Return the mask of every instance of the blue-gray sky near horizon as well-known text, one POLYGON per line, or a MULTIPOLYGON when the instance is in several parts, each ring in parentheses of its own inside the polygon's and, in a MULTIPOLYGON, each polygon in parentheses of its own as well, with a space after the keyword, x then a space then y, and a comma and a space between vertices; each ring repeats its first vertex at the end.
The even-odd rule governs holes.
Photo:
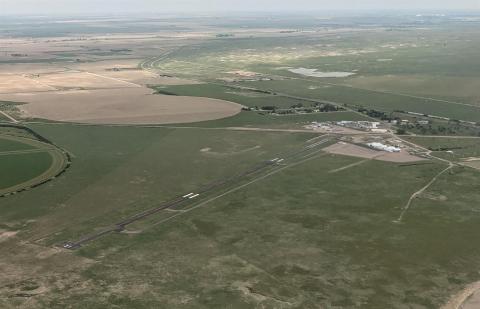
POLYGON ((0 14, 55 14, 116 13, 140 13, 145 12, 160 13, 183 12, 187 13, 196 12, 217 12, 254 11, 300 11, 345 10, 389 10, 393 9, 406 10, 480 10, 480 0, 294 0, 172 0, 0 0, 0 14))

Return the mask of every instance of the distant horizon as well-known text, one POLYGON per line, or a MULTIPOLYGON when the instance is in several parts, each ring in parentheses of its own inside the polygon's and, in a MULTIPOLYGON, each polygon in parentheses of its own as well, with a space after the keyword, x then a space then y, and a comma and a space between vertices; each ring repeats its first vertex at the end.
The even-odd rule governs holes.
POLYGON ((344 16, 348 17, 353 15, 370 16, 380 16, 397 15, 402 16, 423 14, 427 17, 429 15, 438 15, 442 14, 449 15, 480 15, 480 8, 478 9, 379 9, 375 10, 369 9, 331 9, 303 11, 288 11, 284 10, 264 11, 260 10, 256 11, 252 10, 236 11, 191 11, 187 12, 183 11, 155 12, 129 12, 125 11, 111 12, 73 12, 39 13, 11 13, 0 10, 0 17, 9 18, 46 18, 50 17, 55 18, 84 17, 101 18, 144 17, 150 18, 157 17, 212 17, 235 16, 239 17, 246 16, 265 16, 269 15, 276 16, 301 16, 318 15, 318 17, 327 17, 344 16))
POLYGON ((172 14, 176 15, 209 14, 224 14, 228 15, 241 13, 245 14, 252 13, 268 13, 272 14, 290 12, 296 13, 361 12, 375 11, 380 12, 429 12, 455 12, 480 12, 480 0, 422 0, 418 1, 410 0, 391 0, 387 2, 380 0, 365 0, 360 2, 353 0, 338 0, 334 2, 323 0, 298 0, 294 2, 283 0, 242 0, 241 2, 234 0, 115 0, 24 0, 1 0, 0 5, 0 15, 47 16, 72 15, 72 16, 125 15, 172 14))

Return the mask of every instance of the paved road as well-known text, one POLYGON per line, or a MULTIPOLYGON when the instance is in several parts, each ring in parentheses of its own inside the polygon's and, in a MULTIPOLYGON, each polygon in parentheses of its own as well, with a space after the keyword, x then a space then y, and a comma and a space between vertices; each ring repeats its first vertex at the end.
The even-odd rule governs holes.
POLYGON ((20 122, 5 112, 4 111, 0 111, 0 115, 1 114, 7 118, 8 118, 11 122, 16 123, 20 122))

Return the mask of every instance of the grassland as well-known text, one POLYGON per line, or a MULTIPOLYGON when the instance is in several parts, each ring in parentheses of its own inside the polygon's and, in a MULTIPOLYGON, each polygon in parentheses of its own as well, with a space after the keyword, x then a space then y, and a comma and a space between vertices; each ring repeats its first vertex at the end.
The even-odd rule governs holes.
POLYGON ((56 180, 54 188, 46 186, 38 188, 38 195, 28 192, 19 197, 9 199, 4 202, 4 214, 8 219, 9 213, 19 219, 31 211, 31 202, 41 197, 42 201, 36 209, 34 213, 46 215, 45 221, 54 220, 56 224, 38 224, 37 229, 30 231, 37 236, 51 232, 63 226, 72 226, 73 220, 84 220, 109 213, 108 224, 114 216, 119 217, 133 213, 186 191, 193 190, 200 185, 216 179, 234 174, 285 149, 281 141, 285 141, 286 149, 293 148, 310 134, 286 134, 263 132, 249 132, 198 130, 190 129, 96 127, 59 125, 36 125, 36 130, 53 139, 72 153, 74 162, 67 175, 56 180), (52 205, 59 207, 58 212, 51 212, 52 205), (210 147, 210 151, 200 151, 210 147), (57 219, 46 219, 51 216, 57 219), (88 185, 93 181, 96 185, 88 185), (87 218, 80 215, 88 214, 87 218))
MULTIPOLYGON (((288 108, 296 104, 301 104, 306 107, 311 107, 314 103, 299 99, 286 97, 281 95, 275 95, 246 90, 237 90, 225 85, 207 83, 207 84, 190 85, 166 86, 155 87, 155 90, 173 95, 200 97, 211 97, 241 104, 251 108, 274 107, 279 109, 288 108)), ((368 120, 369 118, 360 114, 347 111, 286 115, 273 115, 260 111, 251 110, 253 111, 243 111, 239 114, 234 116, 213 121, 199 122, 194 124, 194 126, 219 127, 237 127, 248 126, 269 128, 292 129, 301 129, 306 125, 314 121, 319 121, 364 120, 368 120)))
POLYGON ((443 102, 434 101, 426 99, 373 91, 355 88, 323 82, 299 80, 289 80, 285 81, 268 81, 251 83, 261 89, 270 89, 298 96, 316 99, 321 99, 351 106, 358 106, 375 109, 387 112, 392 112, 397 110, 413 112, 475 122, 479 119, 480 111, 480 107, 443 102))
POLYGON ((26 138, 29 134, 25 131, 18 128, 0 128, 0 155, 1 159, 0 163, 2 172, 0 176, 0 195, 4 196, 31 188, 52 179, 66 168, 68 159, 64 153, 52 145, 47 144, 31 138, 26 138), (18 132, 23 131, 23 135, 18 132))
POLYGON ((0 122, 8 122, 11 120, 8 118, 4 115, 0 113, 0 122))
MULTIPOLYGON (((480 279, 475 270, 480 253, 475 247, 462 245, 475 241, 476 211, 473 203, 477 198, 472 187, 480 175, 466 168, 456 168, 415 201, 401 225, 394 223, 408 197, 445 166, 439 163, 408 165, 372 161, 332 174, 328 172, 349 165, 360 159, 340 156, 324 155, 280 172, 163 223, 157 223, 172 215, 166 211, 137 224, 127 233, 114 234, 91 243, 67 259, 75 264, 51 267, 56 260, 67 261, 64 252, 41 248, 87 233, 181 193, 189 192, 213 179, 230 175, 281 152, 295 149, 315 135, 303 133, 267 132, 239 132, 230 130, 109 127, 39 124, 33 127, 75 155, 74 164, 67 174, 57 179, 53 186, 43 186, 2 201, 2 223, 19 234, 1 245, 6 248, 17 248, 2 258, 9 263, 8 285, 2 288, 2 296, 25 293, 26 280, 37 287, 30 293, 38 293, 33 302, 39 307, 62 308, 74 301, 77 307, 101 308, 107 306, 146 308, 159 305, 174 308, 241 308, 261 305, 267 308, 316 308, 320 307, 369 308, 400 307, 404 304, 428 308, 437 306, 466 283, 480 279), (34 262, 38 258, 23 256, 25 249, 44 257, 39 262, 42 266, 24 274, 19 270, 26 261, 34 262), (28 240, 36 246, 20 248, 14 239, 28 240), (66 287, 81 283, 82 288, 72 290, 66 287), (448 187, 452 181, 456 188, 448 187)), ((11 299, 22 305, 22 296, 11 299)))
MULTIPOLYGON (((140 126, 85 125, 39 121, 25 124, 69 153, 73 161, 68 171, 42 186, 0 199, 0 274, 0 308, 320 308, 438 308, 467 285, 480 280, 479 218, 479 171, 465 165, 465 159, 480 156, 479 138, 401 136, 406 140, 430 149, 432 157, 419 163, 394 163, 326 153, 320 149, 349 136, 322 135, 304 128, 311 121, 367 120, 367 116, 351 111, 279 116, 252 109, 224 119, 180 124, 140 126), (60 246, 64 243, 111 227, 113 223, 157 206, 216 181, 240 173, 270 159, 286 157, 324 139, 328 141, 309 157, 304 152, 255 174, 202 195, 184 205, 163 210, 69 252, 60 246)), ((287 96, 295 96, 387 111, 400 109, 478 122, 478 103, 475 89, 478 76, 478 29, 455 22, 421 24, 414 18, 354 19, 363 26, 353 29, 351 20, 290 19, 261 22, 257 19, 217 20, 202 24, 203 33, 167 30, 169 53, 159 37, 131 35, 134 44, 122 37, 96 38, 102 50, 69 51, 65 44, 91 45, 89 41, 55 41, 52 46, 65 48, 63 57, 118 57, 104 52, 110 48, 130 48, 150 74, 168 74, 204 82, 190 85, 170 85, 160 76, 150 87, 171 95, 217 98, 252 107, 273 106, 284 109, 299 103, 309 105, 311 101, 287 96), (294 75, 286 67, 304 67, 327 71, 356 71, 351 78, 319 79, 294 75), (230 72, 240 70, 260 73, 247 79, 230 72), (247 86, 271 93, 237 89, 227 86, 247 86), (236 34, 228 38, 214 38, 219 31, 236 34), (307 29, 286 34, 281 32, 293 28, 307 29), (211 24, 221 24, 221 29, 208 30, 211 24), (378 27, 380 22, 391 27, 378 27)), ((0 181, 20 181, 17 177, 27 177, 48 160, 47 152, 25 153, 33 149, 18 142, 35 136, 17 128, 1 128, 0 151, 21 151, 21 154, 0 156, 0 170, 17 168, 0 175, 0 181)), ((34 36, 53 30, 49 24, 30 32, 34 36)), ((401 138, 397 137, 363 134, 369 138, 401 138)), ((98 64, 80 62, 74 69, 98 64)), ((56 55, 53 50, 35 57, 56 55)), ((25 30, 22 26, 15 33, 23 35, 25 30)), ((59 28, 53 37, 65 34, 59 28)), ((101 31, 93 26, 88 33, 101 31)))
POLYGON ((302 100, 295 99, 263 93, 245 90, 239 90, 230 88, 226 85, 215 84, 207 83, 209 84, 185 85, 156 87, 157 91, 176 95, 202 97, 211 97, 224 100, 238 103, 248 107, 274 106, 278 108, 289 108, 293 105, 306 102, 302 100))
POLYGON ((304 129, 303 127, 313 121, 319 121, 317 122, 328 121, 355 120, 367 120, 368 118, 353 112, 341 112, 319 113, 292 115, 276 116, 254 112, 255 111, 244 111, 237 115, 232 117, 212 121, 195 123, 190 125, 201 127, 254 127, 276 129, 304 129))
POLYGON ((350 32, 333 35, 318 34, 309 36, 296 36, 279 39, 275 38, 244 38, 208 41, 190 48, 186 47, 155 63, 153 67, 165 72, 204 79, 214 79, 219 77, 240 79, 229 73, 239 70, 254 72, 262 75, 244 80, 258 79, 257 81, 240 83, 262 89, 268 89, 294 95, 372 108, 388 112, 401 110, 476 122, 479 118, 480 110, 478 103, 478 55, 474 52, 480 45, 480 41, 470 38, 478 34, 474 28, 467 29, 459 25, 433 27, 432 29, 395 29, 389 32, 350 32), (315 69, 326 72, 355 72, 354 76, 346 78, 314 78, 291 73, 287 69, 300 67, 315 69), (262 76, 289 79, 270 81, 260 81, 262 76))
POLYGON ((476 138, 434 137, 406 137, 406 139, 417 144, 427 148, 431 150, 435 155, 451 160, 455 161, 459 161, 466 158, 474 157, 480 157, 480 138, 476 138))
POLYGON ((6 139, 0 139, 0 146, 1 152, 5 152, 17 150, 23 150, 32 149, 35 148, 31 145, 17 141, 18 140, 6 139))
POLYGON ((0 193, 4 190, 26 182, 37 177, 47 170, 52 165, 52 157, 47 153, 31 153, 29 154, 2 155, 0 166, 3 177, 0 177, 0 193))

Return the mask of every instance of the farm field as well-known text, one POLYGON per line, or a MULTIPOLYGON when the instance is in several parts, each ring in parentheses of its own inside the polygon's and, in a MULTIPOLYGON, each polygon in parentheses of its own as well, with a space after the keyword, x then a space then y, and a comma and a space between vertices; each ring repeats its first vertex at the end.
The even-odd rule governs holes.
POLYGON ((251 107, 274 106, 278 108, 287 108, 293 105, 306 102, 301 100, 268 94, 245 90, 241 90, 227 87, 229 85, 207 84, 201 84, 197 85, 186 85, 162 86, 154 89, 159 93, 188 96, 201 97, 212 97, 229 101, 236 102, 245 106, 251 107))
POLYGON ((0 262, 0 308, 269 308, 461 309, 452 302, 473 309, 480 289, 479 213, 480 151, 479 37, 478 22, 468 14, 468 23, 457 13, 453 16, 398 16, 314 17, 310 16, 150 17, 92 17, 81 20, 35 17, 0 20, 0 76, 0 191, 0 262))
POLYGON ((1 134, 8 131, 0 129, 0 154, 1 158, 0 165, 2 172, 0 179, 0 196, 4 197, 7 195, 12 194, 29 189, 46 181, 50 180, 64 170, 67 163, 67 158, 64 153, 50 145, 43 143, 39 141, 11 135, 1 134))
POLYGON ((164 60, 156 62, 152 67, 167 72, 180 72, 186 76, 205 77, 211 79, 220 77, 224 80, 244 86, 271 90, 304 97, 328 100, 342 104, 356 105, 391 112, 395 110, 401 110, 470 121, 477 121, 480 114, 479 99, 477 89, 478 78, 477 71, 478 55, 474 52, 480 44, 477 40, 470 40, 477 33, 475 29, 465 29, 456 25, 446 29, 441 27, 431 31, 416 30, 415 35, 420 38, 414 39, 406 33, 396 32, 388 34, 377 31, 367 33, 354 31, 331 36, 316 34, 309 37, 295 36, 284 38, 281 43, 274 38, 233 39, 209 42, 190 48, 185 48, 164 60), (316 69, 323 72, 353 72, 352 76, 345 78, 315 78, 289 72, 293 68, 316 69), (444 43, 450 37, 455 37, 455 44, 444 43), (321 46, 317 50, 311 46, 321 46))
POLYGON ((27 101, 28 103, 18 107, 20 115, 28 117, 68 122, 108 124, 153 124, 191 122, 221 118, 234 115, 240 111, 240 106, 230 102, 206 98, 175 97, 171 96, 153 95, 149 89, 143 88, 123 88, 114 90, 108 89, 85 91, 61 91, 40 93, 4 95, 3 99, 10 101, 27 101))
MULTIPOLYGON (((89 208, 87 219, 95 217, 95 213, 110 213, 110 216, 120 216, 134 212, 185 191, 192 190, 203 183, 231 175, 264 160, 269 159, 271 155, 293 147, 303 142, 300 136, 312 136, 307 133, 244 132, 226 131, 196 130, 190 129, 97 127, 47 124, 34 127, 41 133, 55 140, 72 154, 74 162, 66 175, 56 181, 56 187, 65 188, 56 195, 55 188, 39 187, 39 191, 46 191, 36 210, 38 212, 46 211, 47 218, 51 205, 58 205, 60 213, 51 212, 61 226, 72 226, 71 220, 82 220, 82 216, 76 217, 74 213, 82 214, 89 208), (90 183, 94 179, 100 183, 83 188, 85 184, 90 183), (288 145, 286 149, 277 141, 285 140, 288 145), (72 192, 66 194, 60 193, 67 189, 72 192), (167 178, 168 174, 179 179, 167 178), (239 160, 238 164, 232 164, 235 160, 239 160), (260 137, 252 140, 252 136, 260 137), (111 198, 116 202, 110 203, 111 198), (104 205, 99 208, 98 203, 104 205)), ((5 210, 11 209, 13 215, 21 213, 23 206, 27 214, 31 201, 28 192, 17 198, 2 201, 5 210)), ((38 230, 31 232, 38 236, 41 231, 55 231, 60 225, 38 224, 38 230)))
POLYGON ((479 197, 468 193, 479 175, 474 171, 460 167, 447 174, 426 194, 417 199, 401 224, 394 223, 409 195, 444 167, 442 163, 403 166, 397 163, 373 161, 334 173, 329 172, 362 160, 344 156, 320 154, 312 159, 207 203, 203 206, 158 224, 172 214, 165 211, 135 225, 124 233, 110 235, 93 242, 71 255, 49 246, 110 223, 115 220, 179 193, 192 191, 203 182, 248 166, 252 160, 267 159, 289 147, 298 147, 313 135, 302 133, 243 132, 219 131, 214 136, 208 131, 188 129, 140 128, 101 128, 52 124, 35 126, 37 130, 70 150, 78 158, 67 175, 57 181, 55 186, 41 187, 3 202, 2 217, 6 226, 21 226, 21 222, 32 222, 18 231, 16 238, 28 240, 32 245, 19 246, 11 240, 3 243, 6 248, 17 248, 3 258, 9 261, 8 281, 18 283, 2 288, 2 294, 19 293, 27 286, 39 286, 31 292, 46 291, 34 301, 37 305, 54 308, 65 306, 73 297, 80 307, 101 307, 111 303, 121 306, 149 307, 161 304, 171 307, 219 308, 232 303, 237 307, 259 304, 274 308, 285 302, 297 307, 335 306, 377 308, 408 303, 428 307, 439 305, 464 284, 478 279, 474 269, 480 253, 474 247, 461 245, 474 241, 477 216, 472 216, 471 202, 479 197), (25 253, 31 251, 42 257, 39 265, 21 269, 22 264, 36 259, 25 253), (105 297, 95 297, 92 292, 100 282, 106 282, 100 290, 105 297), (81 288, 73 290, 53 287, 75 285, 84 282, 81 288), (29 211, 31 199, 38 200, 34 214, 29 211), (450 235, 432 243, 432 236, 450 235), (68 265, 54 264, 59 260, 72 262, 68 265), (395 280, 385 283, 385 276, 394 276, 395 280), (455 252, 445 251, 445 246, 456 248, 455 252), (60 188, 70 194, 53 193, 60 188), (139 285, 135 290, 130 289, 132 283, 139 285), (137 141, 126 145, 124 139, 137 141), (91 183, 86 189, 81 183, 91 183))
POLYGON ((271 89, 275 91, 282 91, 293 95, 302 96, 309 98, 318 98, 340 104, 345 104, 353 106, 358 106, 380 110, 380 111, 391 112, 399 110, 464 120, 469 121, 476 121, 480 114, 480 106, 465 105, 453 103, 439 102, 421 98, 409 97, 387 93, 374 92, 367 90, 335 85, 299 80, 287 81, 255 82, 255 86, 261 89, 271 89))
POLYGON ((3 172, 9 176, 8 178, 2 177, 0 184, 0 188, 1 192, 15 186, 15 185, 23 183, 42 174, 52 163, 51 157, 46 153, 34 153, 28 154, 26 154, 2 155, 1 167, 3 172))
MULTIPOLYGON (((304 126, 309 124, 313 121, 340 121, 345 120, 360 121, 368 119, 368 118, 353 112, 342 112, 320 113, 309 114, 289 115, 278 116, 264 115, 249 111, 242 111, 242 112, 232 117, 220 119, 212 121, 200 122, 194 124, 194 126, 203 127, 243 127, 247 128, 252 127, 257 127, 267 129, 280 129, 305 130, 304 126)), ((191 124, 186 124, 182 126, 191 126, 191 124)))
POLYGON ((463 161, 468 160, 471 158, 476 158, 480 157, 480 138, 469 138, 435 137, 407 137, 408 140, 428 148, 438 156, 451 160, 458 161, 463 161))

